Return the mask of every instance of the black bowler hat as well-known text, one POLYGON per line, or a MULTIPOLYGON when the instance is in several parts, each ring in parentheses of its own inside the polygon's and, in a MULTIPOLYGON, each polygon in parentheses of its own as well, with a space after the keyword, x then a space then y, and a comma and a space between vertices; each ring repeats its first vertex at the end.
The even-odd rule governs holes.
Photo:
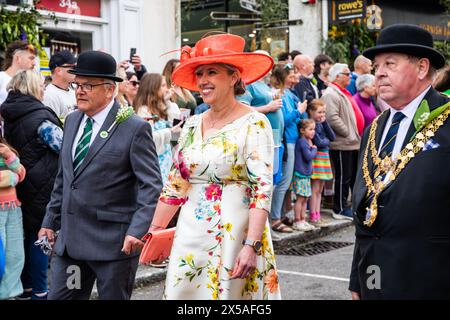
POLYGON ((363 52, 364 56, 372 60, 374 59, 377 54, 391 52, 403 53, 421 58, 428 58, 433 66, 437 69, 442 68, 445 64, 445 59, 443 55, 433 47, 433 36, 426 30, 413 24, 394 24, 383 29, 377 39, 376 46, 368 49, 363 52))
POLYGON ((92 77, 103 78, 112 80, 116 82, 121 82, 124 80, 121 78, 116 76, 116 71, 117 65, 115 59, 110 55, 106 53, 98 51, 89 51, 83 53, 79 55, 76 67, 68 72, 79 76, 92 77))

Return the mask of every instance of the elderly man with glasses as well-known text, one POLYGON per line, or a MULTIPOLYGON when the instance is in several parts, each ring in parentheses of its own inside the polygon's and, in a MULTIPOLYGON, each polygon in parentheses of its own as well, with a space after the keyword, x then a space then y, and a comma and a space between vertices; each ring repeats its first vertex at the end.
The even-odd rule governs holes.
POLYGON ((141 239, 148 230, 162 186, 157 155, 152 137, 151 126, 115 101, 116 83, 123 79, 116 77, 116 61, 108 54, 96 51, 80 54, 76 68, 68 72, 77 75, 71 85, 75 91, 78 110, 66 117, 64 138, 60 157, 60 166, 47 212, 39 234, 40 238, 48 237, 50 243, 55 245, 56 256, 51 261, 52 277, 49 299, 89 299, 95 279, 100 299, 130 300, 138 264, 139 253, 143 245, 141 239), (74 275, 78 276, 77 281, 70 282, 74 275), (57 239, 54 233, 60 229, 57 239))

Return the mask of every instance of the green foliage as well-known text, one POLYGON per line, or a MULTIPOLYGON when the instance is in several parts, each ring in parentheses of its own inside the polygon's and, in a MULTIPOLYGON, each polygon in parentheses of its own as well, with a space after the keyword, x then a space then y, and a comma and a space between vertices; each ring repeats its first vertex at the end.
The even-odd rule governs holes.
POLYGON ((287 0, 260 0, 261 10, 261 18, 263 23, 281 20, 287 20, 289 15, 289 6, 287 0))
POLYGON ((444 8, 447 14, 449 14, 450 12, 450 0, 439 0, 440 5, 444 8))
POLYGON ((366 49, 375 45, 378 32, 369 31, 364 23, 363 23, 358 19, 349 23, 330 27, 328 34, 328 40, 323 43, 324 52, 331 57, 337 62, 346 63, 352 66, 354 59, 366 49))
POLYGON ((447 65, 449 62, 450 64, 450 43, 446 41, 435 41, 434 44, 435 48, 443 54, 446 60, 447 65))
MULTIPOLYGON (((7 10, 6 9, 4 4, 0 4, 0 52, 3 52, 10 42, 22 39, 25 34, 28 41, 40 50, 49 36, 43 30, 39 28, 41 26, 42 16, 33 5, 24 4, 17 7, 15 11, 7 10)), ((57 23, 55 16, 51 16, 57 23)))

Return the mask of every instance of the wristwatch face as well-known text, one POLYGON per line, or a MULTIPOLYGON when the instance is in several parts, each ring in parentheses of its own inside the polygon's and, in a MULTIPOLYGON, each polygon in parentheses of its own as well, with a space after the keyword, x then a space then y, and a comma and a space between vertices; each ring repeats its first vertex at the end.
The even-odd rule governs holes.
POLYGON ((255 241, 253 245, 254 248, 257 252, 261 250, 262 246, 262 243, 259 241, 255 241))

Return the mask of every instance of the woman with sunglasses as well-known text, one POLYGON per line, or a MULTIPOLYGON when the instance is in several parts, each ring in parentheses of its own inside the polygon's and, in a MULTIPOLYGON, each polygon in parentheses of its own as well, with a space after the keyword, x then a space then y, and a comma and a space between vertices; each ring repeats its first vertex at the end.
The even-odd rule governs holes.
POLYGON ((137 94, 140 84, 140 82, 137 77, 136 73, 128 71, 127 70, 126 74, 125 89, 124 96, 129 106, 133 105, 133 102, 137 94))

